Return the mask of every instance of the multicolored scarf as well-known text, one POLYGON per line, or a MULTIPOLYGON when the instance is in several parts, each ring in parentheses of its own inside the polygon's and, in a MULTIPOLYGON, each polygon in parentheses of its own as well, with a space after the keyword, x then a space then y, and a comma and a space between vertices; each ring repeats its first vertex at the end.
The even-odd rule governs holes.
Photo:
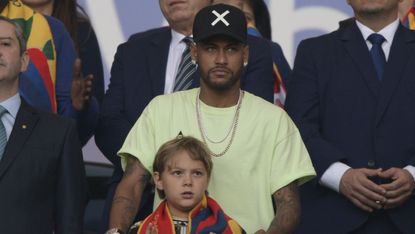
MULTIPOLYGON (((187 227, 187 233, 194 234, 207 234, 211 233, 236 234, 241 234, 245 233, 238 223, 225 214, 216 201, 209 197, 205 196, 204 197, 201 202, 190 212, 188 217, 189 223, 187 227)), ((145 234, 150 224, 156 229, 158 234, 175 234, 175 230, 171 214, 170 213, 165 200, 164 200, 151 215, 146 218, 140 225, 137 234, 145 234)))
POLYGON ((57 111, 57 107, 55 91, 56 73, 56 53, 52 33, 47 19, 42 15, 34 11, 30 8, 26 6, 19 0, 9 0, 8 4, 0 15, 10 18, 15 21, 22 27, 25 38, 27 42, 27 49, 31 64, 30 63, 29 67, 33 64, 37 72, 31 72, 30 77, 24 77, 31 80, 27 83, 34 84, 32 92, 34 93, 45 94, 45 88, 49 98, 48 103, 51 109, 55 114, 57 111))
POLYGON ((415 30, 415 6, 414 6, 408 11, 407 15, 403 18, 402 23, 404 26, 412 30, 415 30))
MULTIPOLYGON (((280 107, 284 107, 286 96, 286 89, 277 65, 276 61, 273 61, 273 73, 275 78, 274 87, 274 104, 280 106, 280 107)), ((262 37, 262 36, 256 27, 250 23, 248 23, 248 26, 247 31, 249 35, 257 36, 258 37, 262 37)))

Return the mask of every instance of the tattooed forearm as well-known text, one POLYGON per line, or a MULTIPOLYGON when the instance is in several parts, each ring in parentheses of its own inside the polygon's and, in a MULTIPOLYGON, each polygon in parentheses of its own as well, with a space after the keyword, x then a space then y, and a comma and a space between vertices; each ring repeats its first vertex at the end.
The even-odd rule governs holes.
POLYGON ((147 171, 137 159, 133 158, 130 157, 127 161, 127 165, 124 173, 124 177, 128 177, 135 176, 132 174, 137 174, 136 178, 138 183, 145 185, 150 181, 151 177, 150 173, 147 171))
POLYGON ((293 182, 280 189, 274 194, 274 198, 276 205, 276 215, 270 226, 270 227, 267 233, 278 234, 286 234, 293 233, 295 229, 298 224, 301 210, 297 186, 296 182, 293 182))
POLYGON ((117 226, 124 231, 128 230, 129 227, 131 223, 137 212, 137 210, 138 204, 131 199, 127 197, 119 196, 115 196, 113 200, 112 205, 115 209, 116 206, 118 209, 122 209, 122 213, 119 217, 118 224, 117 226))
POLYGON ((135 157, 129 156, 127 159, 127 165, 124 174, 123 178, 119 184, 116 191, 112 204, 110 219, 110 228, 116 227, 122 229, 123 231, 127 231, 137 213, 143 190, 151 177, 149 173, 135 157))

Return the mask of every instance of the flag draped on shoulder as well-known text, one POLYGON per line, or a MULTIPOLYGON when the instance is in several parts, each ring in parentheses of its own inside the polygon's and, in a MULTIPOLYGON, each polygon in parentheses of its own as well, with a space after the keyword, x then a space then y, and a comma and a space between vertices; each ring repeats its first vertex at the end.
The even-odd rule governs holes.
POLYGON ((415 30, 415 6, 414 6, 408 11, 407 15, 403 18, 402 23, 404 26, 412 30, 415 30))
MULTIPOLYGON (((238 223, 225 214, 216 201, 209 197, 205 196, 204 197, 201 202, 193 209, 189 212, 188 220, 187 233, 191 234, 202 233, 241 234, 245 233, 238 223)), ((139 224, 137 234, 147 234, 148 228, 152 227, 153 231, 160 234, 176 234, 172 216, 169 211, 166 201, 163 201, 152 214, 139 224)))

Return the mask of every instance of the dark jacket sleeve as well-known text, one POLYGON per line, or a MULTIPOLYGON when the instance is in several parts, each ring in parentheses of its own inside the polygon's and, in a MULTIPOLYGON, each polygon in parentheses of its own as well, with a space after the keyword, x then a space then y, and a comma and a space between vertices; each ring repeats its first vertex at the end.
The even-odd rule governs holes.
POLYGON ((320 108, 321 108, 318 79, 319 73, 316 56, 318 56, 312 48, 316 46, 309 41, 304 41, 299 44, 294 65, 293 74, 288 87, 288 93, 285 108, 288 113, 300 130, 303 140, 309 152, 319 179, 322 175, 331 164, 338 161, 345 162, 345 158, 342 152, 321 136, 320 130, 320 108))
POLYGON ((57 179, 56 177, 57 185, 56 197, 55 232, 57 234, 62 234, 83 233, 83 219, 85 199, 85 174, 81 149, 78 139, 77 131, 74 123, 71 120, 67 126, 64 141, 61 146, 61 152, 59 166, 57 169, 57 179))
POLYGON ((117 155, 117 151, 119 150, 132 126, 133 123, 130 123, 125 116, 124 103, 124 83, 123 81, 124 77, 123 64, 125 45, 124 43, 118 47, 111 70, 111 77, 109 86, 103 101, 97 129, 95 135, 96 144, 108 160, 112 162, 116 166, 120 166, 120 161, 117 155))

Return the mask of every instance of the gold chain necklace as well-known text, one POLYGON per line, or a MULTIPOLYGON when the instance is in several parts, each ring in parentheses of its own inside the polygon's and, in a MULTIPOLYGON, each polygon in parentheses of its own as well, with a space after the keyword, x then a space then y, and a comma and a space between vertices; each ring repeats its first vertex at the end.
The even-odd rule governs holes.
POLYGON ((237 126, 238 124, 239 116, 242 100, 244 95, 244 91, 240 91, 240 93, 235 113, 231 127, 225 137, 225 138, 220 141, 215 142, 210 140, 207 135, 203 126, 201 113, 200 106, 200 89, 196 98, 196 108, 197 120, 200 133, 203 141, 208 148, 207 138, 211 143, 220 143, 224 141, 229 136, 229 132, 232 132, 231 137, 227 145, 223 151, 217 154, 213 152, 209 149, 211 155, 215 157, 220 157, 224 155, 229 149, 232 144, 236 131, 237 126))

